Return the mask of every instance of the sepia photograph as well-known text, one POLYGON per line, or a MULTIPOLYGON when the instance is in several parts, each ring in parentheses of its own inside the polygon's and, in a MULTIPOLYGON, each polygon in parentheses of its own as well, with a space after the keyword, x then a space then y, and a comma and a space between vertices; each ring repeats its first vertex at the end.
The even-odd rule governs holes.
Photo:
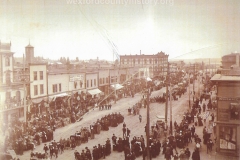
POLYGON ((240 17, 240 0, 234 0, 0 0, 0 154, 0 160, 117 160, 240 160, 240 17))

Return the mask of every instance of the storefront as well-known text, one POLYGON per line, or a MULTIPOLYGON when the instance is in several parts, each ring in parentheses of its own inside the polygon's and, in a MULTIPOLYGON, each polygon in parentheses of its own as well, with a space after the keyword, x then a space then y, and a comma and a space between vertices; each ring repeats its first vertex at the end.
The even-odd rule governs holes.
POLYGON ((216 143, 217 151, 218 152, 222 154, 233 156, 239 156, 240 139, 238 135, 240 134, 240 77, 238 76, 228 76, 217 74, 210 79, 216 85, 217 89, 217 96, 216 98, 217 106, 216 135, 217 139, 216 143))

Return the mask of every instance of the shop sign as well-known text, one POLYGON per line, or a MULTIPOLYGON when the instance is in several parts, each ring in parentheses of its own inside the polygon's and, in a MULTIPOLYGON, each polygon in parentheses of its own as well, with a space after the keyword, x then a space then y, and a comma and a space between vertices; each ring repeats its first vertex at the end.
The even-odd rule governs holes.
POLYGON ((83 75, 70 75, 69 78, 70 83, 71 82, 78 81, 82 81, 83 79, 83 75))

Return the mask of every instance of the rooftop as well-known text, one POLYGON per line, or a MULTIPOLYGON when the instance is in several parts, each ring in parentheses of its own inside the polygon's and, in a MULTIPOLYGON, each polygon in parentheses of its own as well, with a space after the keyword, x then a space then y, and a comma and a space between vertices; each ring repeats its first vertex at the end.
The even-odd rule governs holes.
POLYGON ((211 81, 239 81, 240 83, 240 76, 230 76, 219 74, 215 74, 211 79, 211 81))

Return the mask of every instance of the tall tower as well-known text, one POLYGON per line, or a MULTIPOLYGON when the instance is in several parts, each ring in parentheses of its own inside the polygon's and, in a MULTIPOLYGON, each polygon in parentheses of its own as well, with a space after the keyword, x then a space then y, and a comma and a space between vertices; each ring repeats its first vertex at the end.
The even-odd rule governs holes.
POLYGON ((34 59, 34 47, 30 45, 30 42, 29 45, 25 47, 26 64, 28 65, 29 63, 33 63, 34 59))

